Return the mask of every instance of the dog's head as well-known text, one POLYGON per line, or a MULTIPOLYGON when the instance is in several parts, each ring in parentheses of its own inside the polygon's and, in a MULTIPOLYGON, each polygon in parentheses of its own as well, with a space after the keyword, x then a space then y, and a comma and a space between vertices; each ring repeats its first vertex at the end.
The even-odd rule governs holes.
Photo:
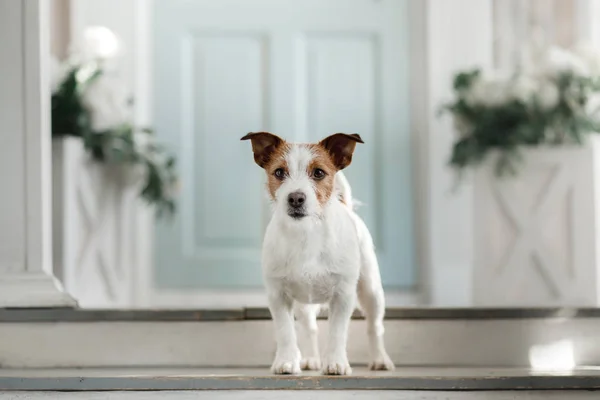
POLYGON ((266 132, 247 133, 241 140, 251 140, 255 162, 266 171, 268 179, 268 192, 275 205, 277 211, 284 213, 295 220, 300 220, 310 216, 319 216, 324 207, 330 200, 334 191, 334 184, 335 174, 348 166, 351 162, 356 143, 364 143, 358 134, 350 134, 336 133, 315 144, 303 144, 289 143, 277 136, 266 132))

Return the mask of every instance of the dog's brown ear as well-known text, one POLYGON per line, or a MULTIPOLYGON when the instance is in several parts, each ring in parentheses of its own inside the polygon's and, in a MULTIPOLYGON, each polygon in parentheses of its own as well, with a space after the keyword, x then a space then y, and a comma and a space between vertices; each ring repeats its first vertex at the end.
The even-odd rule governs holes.
POLYGON ((357 134, 352 134, 336 133, 322 140, 320 143, 329 153, 336 167, 341 170, 347 167, 351 162, 356 143, 364 143, 360 136, 357 134))
POLYGON ((266 132, 251 132, 240 139, 243 140, 251 140, 252 148, 254 155, 254 160, 260 167, 264 168, 269 161, 272 154, 278 147, 284 143, 284 140, 273 134, 266 132))

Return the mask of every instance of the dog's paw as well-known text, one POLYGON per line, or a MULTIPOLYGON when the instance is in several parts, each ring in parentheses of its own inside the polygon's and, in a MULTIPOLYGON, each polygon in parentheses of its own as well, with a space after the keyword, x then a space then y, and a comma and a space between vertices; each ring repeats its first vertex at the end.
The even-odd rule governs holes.
POLYGON ((280 360, 276 360, 273 364, 271 368, 272 373, 279 375, 296 375, 301 373, 300 364, 298 361, 280 360))
POLYGON ((306 357, 308 358, 303 358, 300 363, 300 366, 302 370, 310 370, 317 371, 321 369, 321 364, 322 366, 320 359, 316 357, 306 357))
POLYGON ((393 363, 387 354, 383 354, 374 361, 369 364, 369 369, 375 371, 392 371, 396 368, 395 367, 393 363))
POLYGON ((340 359, 338 360, 333 360, 326 362, 324 366, 322 371, 324 375, 352 375, 352 370, 347 360, 348 359, 340 359))

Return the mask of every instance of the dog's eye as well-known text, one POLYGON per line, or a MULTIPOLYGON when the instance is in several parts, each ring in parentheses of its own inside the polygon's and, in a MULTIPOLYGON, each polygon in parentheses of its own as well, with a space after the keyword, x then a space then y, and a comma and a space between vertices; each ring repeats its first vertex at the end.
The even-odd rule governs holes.
POLYGON ((326 173, 321 169, 317 168, 313 171, 313 175, 314 179, 318 180, 323 179, 326 175, 326 173))
POLYGON ((285 172, 283 168, 277 168, 274 173, 275 177, 281 180, 284 179, 285 175, 285 172))

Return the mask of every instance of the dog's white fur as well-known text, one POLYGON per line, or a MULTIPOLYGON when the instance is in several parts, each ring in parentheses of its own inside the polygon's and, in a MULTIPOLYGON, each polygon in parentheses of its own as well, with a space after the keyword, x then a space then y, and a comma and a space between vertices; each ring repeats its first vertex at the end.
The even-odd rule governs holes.
POLYGON ((277 350, 272 370, 276 374, 298 374, 303 369, 322 369, 325 374, 346 375, 351 373, 346 351, 349 322, 358 300, 367 321, 372 369, 389 370, 394 367, 384 347, 383 334, 384 298, 379 269, 371 236, 367 227, 358 215, 354 212, 350 186, 341 171, 335 175, 334 193, 324 205, 319 203, 313 182, 307 171, 309 164, 314 156, 309 147, 292 143, 286 157, 289 173, 285 180, 276 192, 273 214, 264 238, 262 265, 270 309, 276 330, 277 350), (316 317, 322 304, 328 304, 330 329, 325 354, 322 361, 319 354, 316 317), (305 205, 307 217, 296 219, 288 216, 288 194, 299 191, 306 195, 305 205), (300 335, 304 342, 300 351, 294 326, 294 314, 298 322, 300 335))

